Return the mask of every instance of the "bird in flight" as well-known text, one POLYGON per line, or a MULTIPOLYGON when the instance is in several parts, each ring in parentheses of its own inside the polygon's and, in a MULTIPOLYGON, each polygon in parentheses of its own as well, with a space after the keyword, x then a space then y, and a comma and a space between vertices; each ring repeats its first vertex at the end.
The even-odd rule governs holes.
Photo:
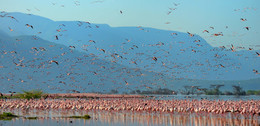
POLYGON ((97 43, 94 41, 94 40, 89 40, 89 42, 97 43))
POLYGON ((153 60, 156 61, 157 61, 157 57, 153 57, 153 60))
POLYGON ((99 49, 102 51, 105 53, 105 50, 103 49, 99 49))
POLYGON ((249 27, 243 27, 247 30, 249 30, 251 28, 249 27))
POLYGON ((221 32, 219 33, 211 34, 214 36, 223 36, 223 33, 221 32))
POLYGON ((224 68, 226 67, 221 64, 218 64, 222 67, 224 68))
POLYGON ((231 44, 231 48, 232 52, 235 52, 235 46, 234 48, 233 44, 231 44))
POLYGON ((239 19, 242 21, 247 21, 247 19, 243 18, 239 19))
POLYGON ((68 46, 71 48, 75 48, 75 46, 68 46))
POLYGON ((27 27, 31 27, 33 30, 33 26, 28 24, 26 24, 27 27))
POLYGON ((129 85, 130 84, 126 81, 125 80, 125 85, 129 85))
POLYGON ((121 9, 120 11, 121 15, 123 13, 121 9))
POLYGON ((11 16, 6 16, 9 17, 17 21, 18 23, 18 21, 15 17, 11 16))
POLYGON ((260 53, 256 52, 256 53, 258 56, 259 57, 260 57, 260 53))
POLYGON ((208 30, 204 30, 203 33, 205 32, 209 33, 209 31, 208 30))
POLYGON ((259 74, 260 74, 260 73, 258 73, 258 70, 253 69, 253 72, 257 74, 259 74))
POLYGON ((177 35, 177 33, 171 33, 171 35, 177 35))
POLYGON ((190 33, 191 32, 186 32, 188 33, 190 37, 193 37, 195 35, 190 33))
POLYGON ((50 63, 54 63, 53 62, 57 64, 58 65, 60 64, 56 61, 55 60, 51 60, 50 63))
POLYGON ((12 29, 9 27, 8 27, 10 31, 13 31, 13 29, 12 29))

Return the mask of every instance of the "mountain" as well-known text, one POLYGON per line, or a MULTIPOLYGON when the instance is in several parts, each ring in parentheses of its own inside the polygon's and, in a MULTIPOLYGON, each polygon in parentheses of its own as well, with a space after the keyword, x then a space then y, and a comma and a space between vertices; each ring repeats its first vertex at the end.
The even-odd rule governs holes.
POLYGON ((256 54, 257 50, 241 50, 234 44, 233 52, 230 47, 221 48, 211 46, 202 38, 194 34, 140 27, 113 27, 103 24, 96 24, 80 21, 53 21, 49 19, 38 16, 19 13, 8 13, 2 12, 0 15, 1 58, 0 67, 1 86, 3 87, 0 91, 6 91, 5 89, 15 88, 18 90, 29 88, 42 88, 49 92, 63 92, 71 90, 89 91, 108 91, 112 89, 120 89, 120 91, 126 91, 137 89, 155 89, 160 87, 164 87, 178 89, 185 85, 197 85, 206 87, 212 84, 223 84, 228 85, 227 88, 234 84, 239 84, 246 89, 252 89, 259 88, 259 78, 260 74, 256 74, 252 69, 259 70, 260 66, 259 62, 260 58, 256 54), (59 65, 55 65, 55 62, 50 63, 51 60, 58 61, 59 65))
POLYGON ((82 92, 108 92, 113 89, 115 89, 121 92, 129 92, 136 89, 143 90, 152 90, 160 88, 167 88, 177 90, 182 88, 186 85, 194 85, 204 87, 208 87, 212 84, 222 84, 226 85, 224 89, 230 90, 231 85, 239 85, 245 89, 260 89, 259 79, 245 80, 241 81, 205 80, 188 79, 171 77, 160 73, 151 72, 136 68, 132 68, 121 65, 115 62, 109 62, 100 58, 96 55, 78 51, 73 48, 47 41, 34 36, 22 36, 10 37, 4 34, 0 30, 0 46, 1 44, 0 53, 1 57, 0 64, 0 92, 7 92, 11 90, 18 92, 22 90, 35 89, 41 89, 49 93, 66 92, 70 92, 74 90, 82 92), (50 61, 57 61, 58 64, 50 61))
POLYGON ((18 91, 32 89, 42 89, 47 92, 66 92, 74 90, 82 92, 98 91, 107 92, 113 89, 117 89, 121 91, 128 91, 135 88, 140 89, 148 87, 153 88, 162 85, 164 81, 159 80, 165 78, 166 78, 157 73, 149 72, 138 69, 127 68, 127 67, 116 63, 110 62, 100 59, 95 55, 77 51, 63 45, 53 43, 34 36, 26 36, 10 37, 0 34, 1 38, 0 40, 1 46, 0 77, 1 77, 0 81, 1 87, 0 92, 8 92, 8 90, 14 90, 18 91))
POLYGON ((180 78, 212 80, 243 80, 257 78, 260 76, 253 72, 253 69, 260 69, 260 64, 257 63, 260 59, 256 54, 256 50, 248 51, 238 51, 232 52, 229 46, 224 49, 210 46, 203 38, 194 34, 183 33, 175 31, 169 31, 150 28, 136 27, 112 27, 102 24, 93 24, 88 22, 78 21, 53 21, 49 19, 38 16, 19 13, 3 13, 0 19, 1 23, 0 29, 12 37, 24 35, 33 35, 49 41, 68 46, 73 46, 77 50, 95 54, 100 58, 109 61, 115 62, 133 68, 137 68, 149 71, 159 72, 169 76, 180 78), (153 60, 155 56, 157 61, 153 60))

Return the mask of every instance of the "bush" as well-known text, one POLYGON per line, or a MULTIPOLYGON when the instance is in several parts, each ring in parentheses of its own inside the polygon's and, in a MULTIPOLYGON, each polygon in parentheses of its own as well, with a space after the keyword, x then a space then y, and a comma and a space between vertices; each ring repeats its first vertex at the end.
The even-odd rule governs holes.
POLYGON ((24 119, 34 120, 38 119, 38 117, 27 117, 24 119))
POLYGON ((223 93, 221 91, 213 89, 209 90, 208 90, 204 93, 207 95, 221 95, 223 93))
POLYGON ((71 116, 68 118, 73 118, 86 119, 90 119, 91 118, 90 115, 86 114, 88 115, 80 116, 71 116))
POLYGON ((0 115, 2 117, 19 117, 9 112, 2 112, 4 113, 0 115))
POLYGON ((10 119, 14 118, 19 116, 13 114, 9 112, 3 112, 3 114, 0 114, 0 120, 12 120, 10 119))
POLYGON ((260 95, 260 90, 249 90, 245 93, 248 95, 260 95))
POLYGON ((24 91, 23 89, 23 93, 19 93, 18 96, 18 98, 25 99, 36 99, 40 98, 44 95, 43 91, 39 90, 24 91))

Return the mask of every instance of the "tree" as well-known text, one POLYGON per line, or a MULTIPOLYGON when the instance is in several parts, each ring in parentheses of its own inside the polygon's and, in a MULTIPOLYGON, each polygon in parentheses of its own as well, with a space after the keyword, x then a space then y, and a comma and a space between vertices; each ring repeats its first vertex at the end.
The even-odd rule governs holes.
POLYGON ((233 94, 236 95, 246 95, 246 92, 242 89, 243 88, 238 85, 236 86, 237 85, 232 85, 233 89, 233 94))
POLYGON ((113 89, 109 92, 112 94, 117 94, 119 92, 117 90, 113 89))
POLYGON ((193 95, 199 92, 198 91, 198 90, 200 86, 186 86, 188 85, 184 86, 184 90, 181 91, 181 93, 187 95, 192 94, 193 95))
POLYGON ((181 90, 181 94, 188 95, 190 94, 190 86, 185 85, 184 87, 183 85, 184 89, 185 90, 181 90))
POLYGON ((136 94, 136 91, 132 90, 131 92, 130 90, 130 94, 136 94))
POLYGON ((139 94, 142 92, 140 90, 136 90, 136 93, 139 94))
POLYGON ((214 85, 213 84, 209 86, 211 87, 209 88, 213 88, 211 90, 207 90, 206 93, 208 95, 220 95, 223 93, 219 90, 220 88, 221 87, 225 85, 218 84, 214 85))

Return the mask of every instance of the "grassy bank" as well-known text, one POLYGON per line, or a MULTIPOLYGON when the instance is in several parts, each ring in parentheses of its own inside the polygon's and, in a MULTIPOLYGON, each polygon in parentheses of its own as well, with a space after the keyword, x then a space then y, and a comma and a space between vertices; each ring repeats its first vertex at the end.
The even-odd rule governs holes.
POLYGON ((20 117, 9 112, 2 112, 4 113, 0 114, 0 120, 12 120, 13 118, 20 117))

